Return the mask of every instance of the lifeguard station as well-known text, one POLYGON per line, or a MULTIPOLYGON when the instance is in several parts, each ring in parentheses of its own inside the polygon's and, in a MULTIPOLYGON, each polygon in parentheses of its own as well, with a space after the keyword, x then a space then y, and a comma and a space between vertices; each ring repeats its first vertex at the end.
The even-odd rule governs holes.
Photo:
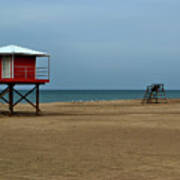
POLYGON ((38 114, 40 110, 39 107, 39 86, 46 83, 49 83, 49 77, 50 79, 49 73, 50 55, 47 53, 42 52, 29 49, 13 45, 8 46, 0 47, 0 84, 4 84, 8 86, 5 89, 0 92, 0 97, 3 101, 9 105, 9 110, 12 115, 14 111, 14 107, 23 100, 24 100, 31 105, 36 109, 36 114, 38 114), (16 90, 15 87, 17 85, 34 85, 34 88, 30 89, 27 93, 23 95, 20 91, 16 90), (37 64, 37 57, 39 61, 39 57, 44 57, 43 60, 47 59, 46 64, 46 65, 42 67, 38 67, 37 64), (35 91, 36 97, 36 103, 34 103, 29 99, 26 97, 33 92, 34 91, 35 91), (15 92, 18 96, 19 94, 19 99, 14 102, 14 94, 15 92), (5 95, 8 94, 7 98, 5 95))
POLYGON ((165 93, 164 84, 153 84, 148 86, 147 86, 144 96, 143 100, 142 101, 143 105, 145 103, 158 103, 162 102, 167 103, 167 98, 165 93))

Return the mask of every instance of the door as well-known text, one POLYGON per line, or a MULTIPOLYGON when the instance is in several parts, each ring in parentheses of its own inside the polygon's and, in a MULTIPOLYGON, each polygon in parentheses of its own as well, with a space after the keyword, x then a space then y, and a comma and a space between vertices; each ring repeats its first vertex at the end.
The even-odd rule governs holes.
POLYGON ((11 73, 12 65, 12 58, 10 57, 3 57, 2 62, 2 78, 11 78, 12 76, 12 71, 11 73))

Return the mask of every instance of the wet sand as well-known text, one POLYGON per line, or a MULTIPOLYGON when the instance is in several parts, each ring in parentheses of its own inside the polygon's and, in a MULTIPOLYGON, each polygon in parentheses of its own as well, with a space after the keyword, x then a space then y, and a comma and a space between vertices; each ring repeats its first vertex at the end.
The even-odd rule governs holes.
POLYGON ((172 100, 167 104, 158 104, 142 105, 139 100, 121 100, 117 101, 66 103, 55 103, 41 104, 41 116, 35 116, 30 105, 20 105, 15 109, 17 113, 13 117, 9 117, 4 110, 8 108, 4 105, 0 105, 1 110, 0 115, 0 179, 5 180, 107 180, 165 180, 178 180, 180 176, 180 100, 172 100))

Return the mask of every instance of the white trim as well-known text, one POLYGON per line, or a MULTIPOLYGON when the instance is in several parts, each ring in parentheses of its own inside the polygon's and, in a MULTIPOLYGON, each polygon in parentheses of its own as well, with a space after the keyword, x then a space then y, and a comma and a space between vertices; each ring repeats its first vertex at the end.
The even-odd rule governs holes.
POLYGON ((11 62, 12 73, 11 71, 12 75, 11 78, 14 78, 14 54, 12 54, 12 64, 11 62))
POLYGON ((48 56, 48 80, 50 80, 50 56, 48 56))
POLYGON ((37 79, 36 74, 37 74, 36 70, 37 72, 36 66, 37 68, 37 58, 35 56, 35 65, 34 74, 34 78, 37 79))

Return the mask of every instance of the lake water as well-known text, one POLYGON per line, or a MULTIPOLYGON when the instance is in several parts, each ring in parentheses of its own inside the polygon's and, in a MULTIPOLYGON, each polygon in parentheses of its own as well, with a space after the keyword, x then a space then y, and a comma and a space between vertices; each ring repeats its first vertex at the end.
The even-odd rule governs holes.
MULTIPOLYGON (((41 90, 40 93, 40 101, 43 102, 71 102, 90 101, 108 100, 129 99, 138 99, 143 98, 144 94, 144 91, 142 90, 41 90)), ((180 98, 180 90, 169 90, 167 91, 166 92, 167 98, 180 98)), ((21 93, 25 94, 28 91, 22 90, 21 89, 21 93)), ((34 101, 35 101, 34 97, 32 95, 28 97, 32 98, 30 99, 34 101)), ((16 94, 15 96, 16 100, 18 97, 16 94)))

